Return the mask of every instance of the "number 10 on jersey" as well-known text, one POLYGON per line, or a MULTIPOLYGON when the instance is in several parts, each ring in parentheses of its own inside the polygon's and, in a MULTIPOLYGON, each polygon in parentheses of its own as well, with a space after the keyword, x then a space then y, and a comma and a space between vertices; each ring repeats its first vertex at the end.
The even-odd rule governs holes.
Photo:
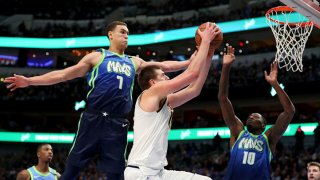
POLYGON ((242 164, 244 164, 253 165, 255 160, 255 156, 256 154, 257 153, 253 152, 244 151, 244 154, 242 164))

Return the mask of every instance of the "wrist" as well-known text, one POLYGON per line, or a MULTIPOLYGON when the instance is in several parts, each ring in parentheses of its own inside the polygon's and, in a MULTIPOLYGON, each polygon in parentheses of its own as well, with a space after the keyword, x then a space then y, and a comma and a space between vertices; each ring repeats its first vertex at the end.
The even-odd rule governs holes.
POLYGON ((33 85, 32 84, 32 79, 30 78, 26 78, 27 86, 33 85))

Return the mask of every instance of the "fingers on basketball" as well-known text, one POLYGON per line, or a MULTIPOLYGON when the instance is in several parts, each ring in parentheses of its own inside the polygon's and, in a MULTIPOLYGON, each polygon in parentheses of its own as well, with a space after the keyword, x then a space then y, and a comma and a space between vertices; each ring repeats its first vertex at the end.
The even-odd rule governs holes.
POLYGON ((223 41, 223 34, 220 29, 219 29, 215 23, 211 22, 207 22, 200 25, 197 30, 195 35, 195 39, 197 46, 200 46, 201 42, 201 37, 199 33, 205 30, 209 26, 213 28, 216 34, 215 38, 211 41, 210 49, 216 49, 220 47, 223 41))

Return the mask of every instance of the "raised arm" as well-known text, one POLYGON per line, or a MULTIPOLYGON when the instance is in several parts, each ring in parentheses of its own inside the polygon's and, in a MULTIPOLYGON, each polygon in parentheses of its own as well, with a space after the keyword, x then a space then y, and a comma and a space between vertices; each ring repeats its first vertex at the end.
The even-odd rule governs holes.
POLYGON ((205 62, 206 58, 208 54, 210 43, 219 32, 215 32, 212 26, 211 28, 208 22, 205 30, 203 32, 199 31, 199 33, 203 40, 202 40, 198 51, 188 67, 185 71, 176 77, 170 80, 160 82, 152 88, 153 90, 151 91, 156 91, 158 95, 162 97, 166 97, 169 94, 176 92, 190 84, 196 79, 198 78, 202 66, 205 62))
POLYGON ((22 88, 34 85, 34 86, 43 85, 50 85, 55 84, 69 80, 86 75, 86 74, 92 67, 95 61, 101 58, 101 53, 99 52, 93 52, 83 57, 79 62, 79 63, 73 66, 69 67, 65 69, 53 71, 39 76, 29 77, 18 75, 15 74, 13 77, 9 77, 5 78, 4 82, 10 84, 6 87, 12 91, 13 91, 18 88, 22 88))
POLYGON ((219 87, 218 98, 222 113, 223 118, 226 124, 229 128, 231 133, 230 144, 231 148, 232 147, 237 138, 239 134, 243 129, 244 127, 242 122, 236 116, 231 102, 228 97, 229 76, 230 71, 232 63, 235 61, 234 50, 230 45, 227 50, 227 54, 224 55, 223 60, 223 65, 220 79, 219 83, 219 87))
POLYGON ((266 81, 274 88, 278 96, 278 98, 284 110, 282 113, 280 113, 277 119, 275 124, 269 129, 267 130, 265 134, 267 135, 269 142, 270 147, 274 153, 276 144, 282 136, 284 132, 285 132, 293 117, 295 112, 295 107, 286 93, 280 86, 277 80, 278 68, 278 63, 279 62, 275 61, 271 64, 271 69, 269 74, 268 75, 266 71, 264 72, 266 81))
MULTIPOLYGON (((208 74, 211 64, 211 60, 214 53, 215 49, 210 49, 210 50, 207 56, 205 63, 202 64, 198 78, 193 82, 186 88, 176 93, 170 94, 168 97, 170 105, 173 108, 180 106, 185 103, 196 97, 200 95, 202 89, 208 74)), ((216 34, 222 33, 221 32, 218 26, 213 30, 217 33, 216 34)))

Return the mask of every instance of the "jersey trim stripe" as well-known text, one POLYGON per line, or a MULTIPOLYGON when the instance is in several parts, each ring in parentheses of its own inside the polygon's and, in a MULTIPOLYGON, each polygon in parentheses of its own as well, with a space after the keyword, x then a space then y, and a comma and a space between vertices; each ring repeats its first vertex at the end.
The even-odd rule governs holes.
POLYGON ((91 81, 91 86, 92 86, 91 90, 88 92, 87 97, 88 99, 88 97, 94 88, 95 86, 95 81, 98 75, 99 69, 100 64, 102 63, 105 57, 105 51, 106 50, 102 49, 102 57, 98 64, 95 66, 92 72, 91 77, 89 82, 89 86, 91 81))
POLYGON ((46 174, 40 172, 34 167, 36 166, 32 166, 32 167, 36 173, 38 173, 40 175, 45 177, 50 175, 50 170, 49 168, 49 172, 46 174))
POLYGON ((82 113, 79 120, 78 124, 78 128, 75 136, 74 139, 73 143, 68 155, 69 156, 74 147, 74 146, 76 142, 76 140, 78 136, 79 130, 81 125, 81 121, 82 119, 83 113, 82 113))
POLYGON ((30 175, 30 179, 33 180, 34 180, 32 172, 28 169, 27 170, 30 175))
MULTIPOLYGON (((132 101, 132 95, 135 81, 135 77, 134 77, 133 77, 130 90, 130 95, 132 101)), ((134 67, 134 68, 136 74, 136 66, 131 56, 129 56, 129 58, 131 61, 134 67)), ((135 76, 135 74, 133 75, 135 76)))
POLYGON ((268 137, 264 134, 263 135, 263 136, 266 140, 269 151, 269 162, 271 162, 273 154, 272 153, 271 149, 269 145, 268 137))

